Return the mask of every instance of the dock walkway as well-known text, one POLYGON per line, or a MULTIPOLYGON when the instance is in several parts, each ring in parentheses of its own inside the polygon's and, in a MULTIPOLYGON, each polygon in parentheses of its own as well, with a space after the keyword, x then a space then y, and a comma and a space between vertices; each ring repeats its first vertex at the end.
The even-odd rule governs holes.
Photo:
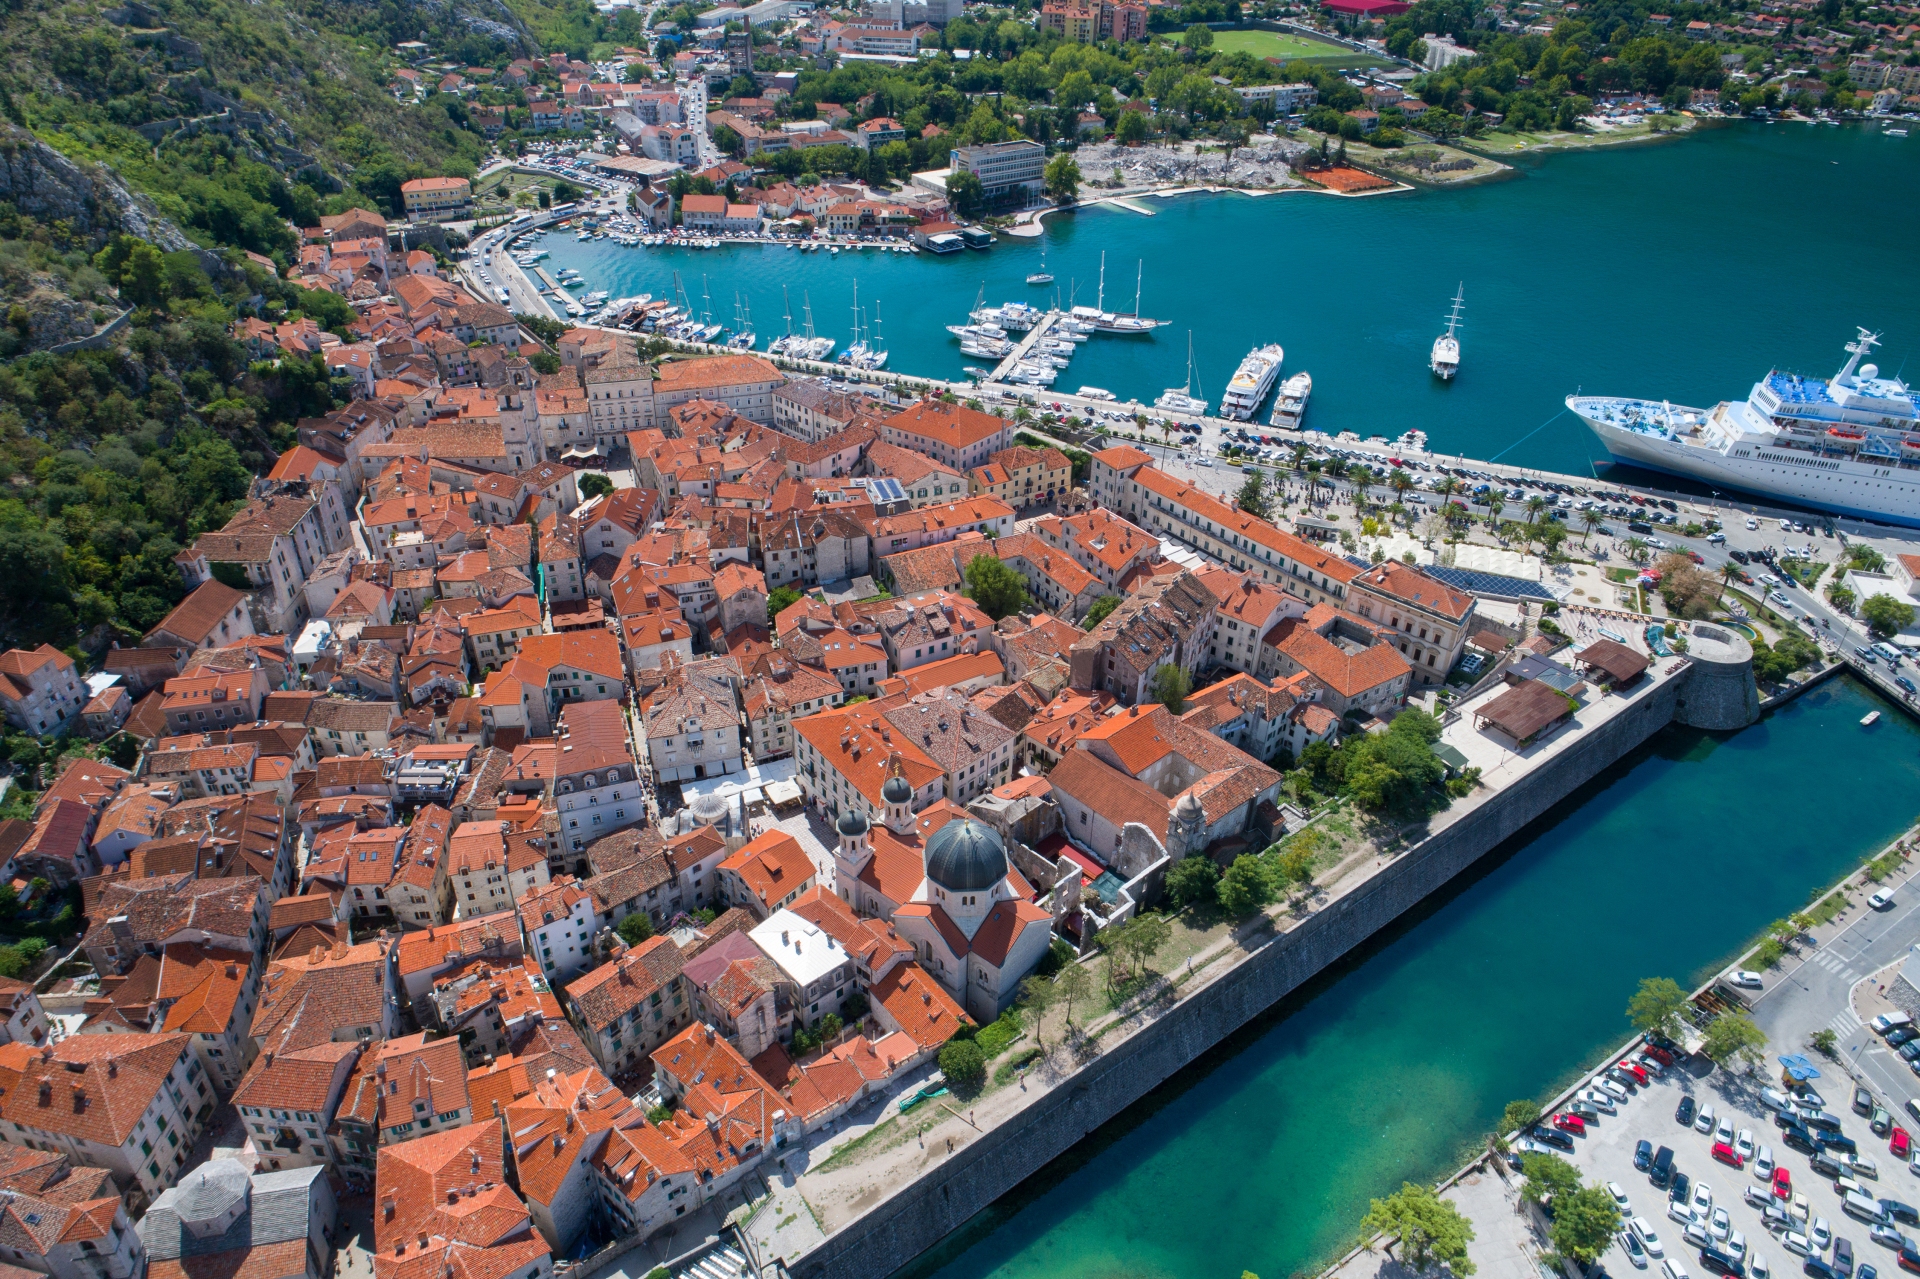
POLYGON ((1018 364, 1027 359, 1035 347, 1051 329, 1059 317, 1059 312, 1049 311, 1015 347, 1013 351, 996 366, 990 380, 994 384, 1007 383, 1018 364))

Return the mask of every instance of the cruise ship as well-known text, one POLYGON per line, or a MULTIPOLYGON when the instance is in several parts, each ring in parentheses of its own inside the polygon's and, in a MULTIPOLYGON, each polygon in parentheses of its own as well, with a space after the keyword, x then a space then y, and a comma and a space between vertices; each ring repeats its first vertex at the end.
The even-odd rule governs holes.
POLYGON ((1221 416, 1233 420, 1251 420, 1271 389, 1283 362, 1284 352, 1278 343, 1254 348, 1243 360, 1222 394, 1220 405, 1221 416))
POLYGON ((1850 357, 1836 376, 1824 381, 1775 370, 1756 383, 1746 399, 1701 410, 1653 400, 1573 395, 1566 405, 1591 428, 1615 460, 1846 515, 1920 528, 1920 397, 1897 377, 1883 377, 1874 363, 1862 363, 1881 338, 1863 328, 1845 348, 1850 357))

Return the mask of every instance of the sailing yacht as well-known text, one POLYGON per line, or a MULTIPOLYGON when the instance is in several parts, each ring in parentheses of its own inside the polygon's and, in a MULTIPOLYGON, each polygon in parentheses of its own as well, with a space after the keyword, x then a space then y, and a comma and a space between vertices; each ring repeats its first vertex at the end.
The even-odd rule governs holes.
POLYGON ((1204 416, 1208 407, 1208 401, 1197 394, 1197 381, 1193 355, 1192 334, 1190 330, 1189 335, 1189 353, 1186 382, 1180 388, 1168 388, 1155 400, 1155 407, 1163 410, 1204 416))
POLYGON ((879 303, 876 299, 874 306, 875 316, 869 335, 865 357, 854 361, 856 367, 871 371, 876 371, 884 368, 888 357, 880 332, 881 320, 879 303))
POLYGON ((1031 286, 1037 286, 1051 284, 1054 280, 1054 276, 1047 272, 1045 262, 1045 247, 1043 238, 1042 249, 1042 256, 1039 270, 1027 275, 1026 283, 1031 286))
POLYGON ((783 304, 785 320, 785 334, 770 341, 768 350, 770 354, 787 355, 797 354, 792 350, 796 338, 793 331, 789 293, 787 287, 783 285, 783 304))
POLYGON ((1090 325, 1095 331, 1127 335, 1148 334, 1155 328, 1170 322, 1145 318, 1139 315, 1141 285, 1143 281, 1143 260, 1137 278, 1135 309, 1131 315, 1120 315, 1104 312, 1104 266, 1105 254, 1103 250, 1100 271, 1099 289, 1095 307, 1074 306, 1069 314, 1074 318, 1090 325))
POLYGON ((804 332, 805 336, 799 347, 794 353, 803 358, 818 361, 826 359, 831 353, 836 343, 833 339, 815 335, 810 305, 810 296, 803 291, 804 332))
POLYGON ((1460 350, 1456 334, 1463 302, 1464 286, 1462 282, 1457 291, 1448 320, 1446 331, 1434 341, 1430 358, 1430 369, 1443 380, 1451 380, 1458 370, 1460 350))
POLYGON ((750 312, 750 301, 736 299, 736 332, 726 341, 729 349, 740 351, 752 351, 757 343, 757 336, 753 330, 750 312))

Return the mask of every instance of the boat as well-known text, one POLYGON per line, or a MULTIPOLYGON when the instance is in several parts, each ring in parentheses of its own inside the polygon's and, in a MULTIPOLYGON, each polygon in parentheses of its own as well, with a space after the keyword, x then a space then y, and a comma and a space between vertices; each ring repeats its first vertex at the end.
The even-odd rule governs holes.
POLYGON ((1904 137, 1908 136, 1908 130, 1904 128, 1887 128, 1883 130, 1887 136, 1896 137, 1904 137))
POLYGON ((1040 286, 1054 283, 1054 276, 1046 270, 1045 261, 1045 246, 1043 238, 1040 270, 1026 275, 1026 283, 1030 286, 1040 286))
POLYGON ((962 339, 973 338, 988 338, 996 340, 1005 340, 1008 336, 1007 331, 995 325, 969 325, 952 325, 946 326, 947 331, 962 339))
POLYGON ((783 285, 783 305, 785 320, 785 334, 769 342, 768 353, 780 355, 794 355, 798 353, 792 349, 796 339, 793 330, 789 293, 787 287, 783 285))
POLYGON ((1143 270, 1143 260, 1137 278, 1135 310, 1130 315, 1104 311, 1104 270, 1105 254, 1103 250, 1096 305, 1092 307, 1074 306, 1069 313, 1074 319, 1090 327, 1092 331, 1128 335, 1150 334, 1152 330, 1170 322, 1142 317, 1139 313, 1143 270))
POLYGON ((1271 389, 1284 359, 1284 349, 1276 343, 1253 348, 1242 361, 1223 393, 1219 415, 1230 420, 1251 421, 1271 389))
POLYGON ((1451 380, 1458 370, 1460 351, 1456 331, 1460 321, 1460 312, 1463 305, 1463 281, 1457 291, 1444 333, 1435 339, 1430 356, 1430 370, 1443 380, 1451 380))
POLYGON ((729 349, 739 351, 752 351, 757 343, 757 337, 753 330, 750 315, 750 304, 736 297, 735 333, 725 342, 729 349))
POLYGON ((960 348, 962 354, 978 358, 1004 359, 1014 348, 1014 344, 1006 339, 996 339, 977 337, 962 340, 960 348))
POLYGON ((824 360, 831 354, 836 344, 832 338, 816 336, 812 320, 809 296, 803 291, 804 337, 797 345, 790 347, 789 353, 801 358, 817 361, 824 360))
POLYGON ((1908 437, 1920 434, 1920 404, 1913 389, 1898 377, 1885 377, 1868 358, 1881 337, 1862 327, 1847 346, 1848 362, 1831 378, 1808 377, 1775 368, 1753 385, 1746 398, 1700 409, 1647 398, 1570 395, 1565 404, 1592 430, 1616 462, 1689 477, 1766 498, 1783 499, 1833 513, 1920 527, 1920 455, 1905 447, 1908 437), (1828 435, 1835 426, 1861 432, 1858 440, 1828 435))
POLYGON ((1168 388, 1155 400, 1154 407, 1166 411, 1205 416, 1209 402, 1197 393, 1197 378, 1193 353, 1192 333, 1190 329, 1187 374, 1186 382, 1180 388, 1168 388))
POLYGON ((1311 375, 1303 371, 1287 378, 1281 385, 1276 395, 1275 407, 1269 421, 1272 426, 1292 430, 1299 429, 1312 389, 1311 375))
POLYGON ((1875 710, 1862 717, 1858 724, 1863 727, 1869 727, 1878 722, 1881 713, 1877 710, 1875 710))
POLYGON ((1079 397, 1092 400, 1110 402, 1117 401, 1117 396, 1111 391, 1095 386, 1081 386, 1076 393, 1079 397))

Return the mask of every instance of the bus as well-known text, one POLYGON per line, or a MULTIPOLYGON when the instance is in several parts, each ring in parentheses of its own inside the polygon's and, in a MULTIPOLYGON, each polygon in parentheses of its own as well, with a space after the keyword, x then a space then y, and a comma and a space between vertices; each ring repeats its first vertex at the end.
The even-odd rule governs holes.
POLYGON ((495 293, 500 303, 504 306, 510 302, 510 295, 505 287, 496 286, 495 293))

